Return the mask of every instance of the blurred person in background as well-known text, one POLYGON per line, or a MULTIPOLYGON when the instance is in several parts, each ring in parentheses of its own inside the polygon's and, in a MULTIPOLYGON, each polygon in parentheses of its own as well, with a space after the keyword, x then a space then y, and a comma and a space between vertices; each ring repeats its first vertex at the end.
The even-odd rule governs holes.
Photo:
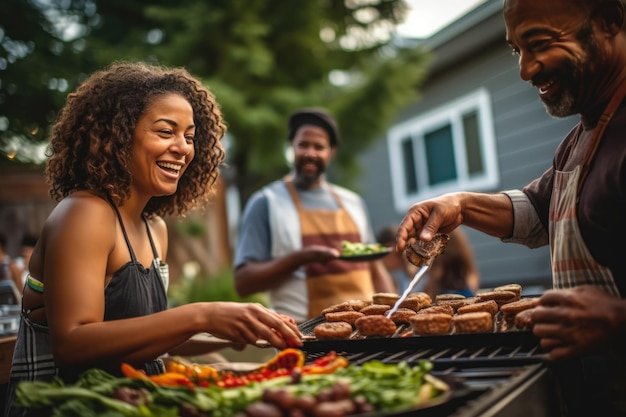
POLYGON ((11 265, 11 270, 12 276, 17 288, 22 292, 28 275, 29 264, 31 256, 37 241, 37 236, 30 234, 26 234, 22 237, 20 245, 21 251, 20 256, 16 257, 11 265))
MULTIPOLYGON (((415 287, 411 292, 427 292, 433 300, 437 294, 445 294, 454 293, 470 297, 475 295, 480 285, 480 274, 475 261, 469 240, 464 232, 460 229, 456 229, 450 233, 450 238, 443 253, 435 258, 429 271, 415 287)), ((400 294, 404 292, 418 269, 415 265, 410 262, 403 252, 393 252, 381 259, 394 279, 400 294)), ((377 241, 388 247, 394 247, 398 228, 397 224, 382 227, 377 234, 377 241)))
POLYGON ((19 277, 16 273, 16 261, 6 252, 7 242, 6 235, 0 233, 0 285, 1 289, 0 298, 0 304, 19 304, 21 292, 21 287, 16 283, 19 281, 19 277))
POLYGON ((0 233, 0 280, 12 280, 13 274, 12 276, 11 265, 13 261, 10 256, 7 252, 7 239, 6 235, 0 233))
POLYGON ((533 331, 552 363, 561 384, 566 407, 565 413, 570 416, 624 416, 626 412, 626 266, 624 261, 626 226, 626 27, 626 3, 619 0, 505 0, 503 7, 507 42, 518 57, 521 78, 535 87, 548 113, 556 118, 578 115, 578 122, 558 146, 551 165, 542 175, 520 190, 509 190, 498 193, 457 192, 417 203, 410 208, 400 226, 397 239, 397 250, 404 250, 409 239, 428 241, 438 232, 449 233, 462 223, 507 242, 520 243, 532 248, 546 245, 550 247, 553 289, 546 291, 539 299, 539 306, 532 313, 533 331))
POLYGON ((99 368, 121 377, 121 364, 126 363, 151 375, 165 372, 162 356, 185 346, 196 334, 208 332, 217 337, 240 344, 255 344, 260 338, 279 348, 302 345, 296 324, 257 303, 217 302, 200 302, 167 309, 167 269, 168 233, 162 216, 173 213, 183 215, 211 196, 225 154, 221 142, 226 129, 219 107, 210 91, 184 69, 120 62, 92 74, 69 96, 52 129, 46 172, 53 198, 60 200, 46 221, 31 258, 30 269, 22 300, 22 312, 7 392, 7 416, 21 416, 26 412, 13 404, 14 390, 20 381, 50 380, 57 376, 70 383, 88 368, 99 368))
POLYGON ((324 308, 351 299, 370 299, 375 292, 394 292, 393 281, 381 261, 365 262, 351 262, 338 259, 341 251, 341 241, 374 243, 374 237, 365 203, 356 193, 327 181, 325 175, 339 143, 339 131, 336 121, 324 108, 305 108, 295 112, 288 118, 288 136, 294 155, 293 171, 285 177, 266 186, 252 195, 245 207, 234 260, 236 289, 241 297, 264 291, 269 293, 270 307, 276 311, 291 316, 298 322, 318 316, 324 308))

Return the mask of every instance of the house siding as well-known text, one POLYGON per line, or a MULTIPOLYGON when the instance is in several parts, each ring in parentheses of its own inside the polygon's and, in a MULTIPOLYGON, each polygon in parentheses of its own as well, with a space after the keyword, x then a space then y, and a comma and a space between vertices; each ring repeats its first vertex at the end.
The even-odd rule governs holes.
MULTIPOLYGON (((536 89, 520 79, 517 61, 505 41, 505 33, 500 11, 497 16, 493 13, 468 31, 495 34, 489 39, 481 38, 480 44, 471 49, 471 41, 461 33, 441 48, 466 51, 459 59, 447 58, 445 65, 439 63, 420 91, 420 99, 400 112, 397 119, 397 124, 432 110, 482 87, 488 90, 491 99, 500 180, 497 188, 472 191, 495 192, 506 189, 521 188, 544 172, 551 164, 554 151, 561 140, 576 123, 577 118, 555 119, 548 115, 540 101, 536 89), (455 43, 469 44, 460 49, 455 43), (481 29, 482 24, 490 27, 481 29)), ((551 273, 548 247, 530 249, 520 245, 503 243, 499 240, 474 230, 465 228, 481 273, 481 287, 486 288, 513 282, 528 286, 539 286, 546 288, 551 287, 551 273)), ((375 231, 386 224, 400 222, 408 207, 400 211, 394 209, 390 171, 390 161, 385 138, 381 138, 370 150, 361 157, 361 167, 367 167, 357 184, 368 205, 375 231)), ((494 7, 495 1, 490 1, 485 7, 494 7)), ((438 49, 433 49, 436 61, 438 49)))

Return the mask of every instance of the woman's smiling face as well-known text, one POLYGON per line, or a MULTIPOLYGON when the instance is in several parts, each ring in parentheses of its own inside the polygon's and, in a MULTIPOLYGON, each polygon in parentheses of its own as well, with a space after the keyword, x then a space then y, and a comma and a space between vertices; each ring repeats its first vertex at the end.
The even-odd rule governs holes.
POLYGON ((179 180, 194 156, 194 141, 195 129, 192 106, 182 95, 171 93, 155 97, 148 106, 145 112, 138 121, 133 135, 132 164, 132 192, 149 197, 170 195, 176 192, 179 180))
POLYGON ((556 117, 564 117, 578 113, 583 113, 597 104, 598 92, 594 83, 598 69, 602 64, 602 54, 596 39, 591 18, 580 7, 571 7, 567 0, 506 0, 504 8, 504 15, 507 31, 507 42, 519 57, 520 75, 522 79, 528 81, 539 90, 540 97, 549 113, 556 117))

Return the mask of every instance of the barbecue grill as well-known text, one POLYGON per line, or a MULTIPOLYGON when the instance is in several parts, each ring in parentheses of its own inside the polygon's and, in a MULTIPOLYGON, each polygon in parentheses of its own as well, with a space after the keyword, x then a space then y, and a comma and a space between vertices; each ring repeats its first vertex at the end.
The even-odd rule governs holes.
MULTIPOLYGON (((541 351, 536 338, 530 331, 513 331, 488 333, 401 337, 404 331, 400 330, 393 337, 347 339, 343 340, 307 340, 301 349, 305 352, 307 363, 334 350, 354 364, 362 364, 371 360, 379 360, 385 363, 397 363, 403 361, 413 365, 422 360, 432 361, 434 367, 432 374, 451 384, 453 395, 449 401, 432 407, 393 414, 399 416, 502 417, 531 416, 538 417, 559 415, 560 404, 554 377, 545 363, 545 354, 541 351)), ((300 331, 306 335, 313 335, 313 328, 324 319, 319 317, 300 324, 300 331)))

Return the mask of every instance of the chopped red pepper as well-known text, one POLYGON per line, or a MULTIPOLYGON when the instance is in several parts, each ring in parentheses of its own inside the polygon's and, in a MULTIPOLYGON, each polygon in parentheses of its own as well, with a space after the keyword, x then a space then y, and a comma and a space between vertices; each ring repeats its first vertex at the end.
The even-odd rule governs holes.
POLYGON ((327 354, 321 357, 312 362, 310 365, 305 365, 302 369, 302 374, 329 374, 335 372, 337 369, 345 367, 349 365, 349 361, 342 356, 338 356, 335 351, 332 351, 327 354))
POLYGON ((263 369, 268 369, 272 370, 281 369, 288 369, 292 370, 301 368, 304 364, 305 358, 304 354, 301 350, 293 348, 286 348, 280 352, 273 358, 268 361, 263 365, 263 369))

